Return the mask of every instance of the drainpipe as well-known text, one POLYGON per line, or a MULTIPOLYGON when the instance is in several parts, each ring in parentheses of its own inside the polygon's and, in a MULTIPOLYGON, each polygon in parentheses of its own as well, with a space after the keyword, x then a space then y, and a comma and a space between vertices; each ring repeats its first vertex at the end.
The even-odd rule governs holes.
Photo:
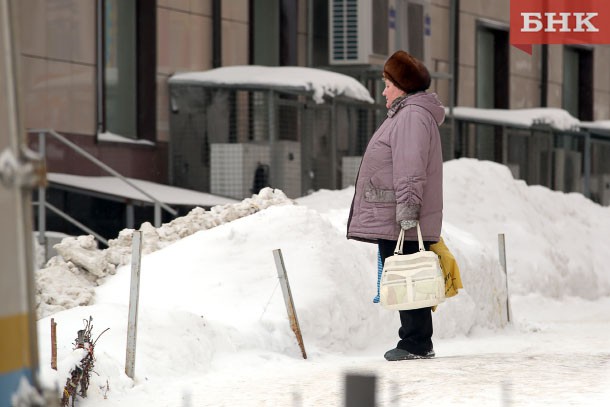
POLYGON ((448 159, 454 158, 455 150, 456 130, 456 126, 453 109, 456 105, 458 86, 458 73, 459 55, 457 46, 459 38, 459 0, 450 1, 450 27, 449 31, 450 35, 449 54, 449 59, 451 82, 449 92, 449 114, 451 117, 451 133, 450 137, 451 155, 448 159))
POLYGON ((212 39, 213 37, 212 52, 213 54, 212 58, 212 62, 213 68, 217 68, 222 66, 222 27, 221 23, 222 19, 222 9, 221 0, 212 0, 212 26, 213 32, 212 39))
POLYGON ((543 44, 541 50, 541 67, 540 100, 540 107, 548 107, 548 101, 547 99, 548 95, 548 45, 543 44))

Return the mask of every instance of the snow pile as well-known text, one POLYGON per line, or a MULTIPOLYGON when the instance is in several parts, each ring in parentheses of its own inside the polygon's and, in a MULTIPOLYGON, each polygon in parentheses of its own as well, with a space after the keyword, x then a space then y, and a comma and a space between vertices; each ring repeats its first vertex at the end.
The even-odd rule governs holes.
MULTIPOLYGON (((610 207, 601 206, 585 198, 582 194, 557 192, 541 186, 529 186, 523 181, 513 179, 508 168, 500 164, 469 159, 460 159, 447 162, 444 166, 444 214, 449 243, 458 250, 469 247, 465 242, 471 240, 474 245, 473 250, 461 262, 472 261, 478 254, 488 250, 497 260, 498 234, 505 233, 507 265, 511 293, 520 294, 539 293, 547 297, 577 296, 588 299, 596 299, 610 294, 610 274, 605 256, 610 225, 610 207), (456 239, 461 234, 470 237, 456 239)), ((463 285, 470 287, 476 282, 467 274, 463 285)), ((491 278, 487 273, 477 276, 482 279, 491 278)))
MULTIPOLYGON (((133 229, 125 229, 120 232, 118 237, 109 241, 109 248, 100 251, 93 236, 67 237, 54 247, 59 255, 50 259, 44 267, 36 271, 37 293, 37 313, 39 318, 76 306, 90 304, 94 296, 94 288, 106 276, 115 274, 117 266, 130 263, 133 229)), ((282 191, 265 188, 260 193, 235 204, 216 205, 208 211, 199 207, 193 209, 186 216, 178 218, 156 229, 147 221, 141 225, 143 254, 152 253, 200 230, 208 229, 254 213, 273 205, 293 203, 282 191)))
MULTIPOLYGON (((108 380, 112 400, 126 396, 136 403, 155 391, 155 404, 176 405, 175 395, 153 389, 166 389, 167 383, 195 383, 204 376, 232 380, 239 365, 241 377, 250 377, 242 368, 258 372, 285 363, 292 367, 302 358, 289 324, 272 252, 280 248, 282 253, 307 353, 312 360, 366 351, 374 346, 388 349, 397 342, 398 313, 386 311, 372 302, 376 289, 376 245, 344 239, 353 188, 338 191, 321 191, 296 200, 297 205, 272 205, 213 227, 200 220, 198 232, 190 234, 190 220, 176 220, 173 229, 157 230, 149 242, 157 250, 143 257, 140 287, 136 380, 132 381, 123 374, 130 285, 130 267, 116 267, 115 274, 99 280, 92 305, 68 309, 53 315, 58 324, 58 355, 70 354, 75 332, 82 328, 82 320, 92 315, 99 331, 111 327, 96 346, 96 375, 92 376, 90 403, 105 403, 103 391, 108 380), (171 245, 164 243, 163 236, 181 237, 171 245)), ((508 278, 511 300, 531 294, 532 303, 544 305, 548 297, 563 298, 574 296, 597 298, 610 295, 610 274, 604 259, 604 239, 610 231, 610 208, 592 203, 577 194, 564 194, 514 180, 506 166, 462 158, 445 163, 445 214, 442 235, 459 262, 465 289, 439 306, 433 317, 435 343, 469 334, 482 327, 496 330, 506 325, 506 279, 498 260, 498 232, 506 235, 508 278)), ((48 366, 50 351, 48 341, 40 342, 41 366, 48 366)), ((41 374, 49 387, 53 387, 55 373, 46 368, 41 374)), ((48 337, 49 321, 45 318, 39 321, 40 337, 48 337)), ((89 272, 84 278, 98 278, 89 272)))
POLYGON ((208 71, 176 73, 169 79, 169 83, 190 83, 234 85, 257 86, 280 89, 285 88, 313 91, 313 98, 316 103, 324 103, 324 96, 335 97, 341 95, 369 103, 374 103, 367 88, 351 76, 325 70, 303 67, 278 67, 256 66, 232 66, 213 69, 208 71))

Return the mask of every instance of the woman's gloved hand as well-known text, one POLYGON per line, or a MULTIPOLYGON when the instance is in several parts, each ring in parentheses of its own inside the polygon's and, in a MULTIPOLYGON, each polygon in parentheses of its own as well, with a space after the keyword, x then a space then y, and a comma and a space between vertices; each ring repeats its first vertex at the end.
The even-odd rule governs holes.
POLYGON ((417 226, 417 220, 401 220, 400 223, 401 228, 406 231, 407 230, 417 226))

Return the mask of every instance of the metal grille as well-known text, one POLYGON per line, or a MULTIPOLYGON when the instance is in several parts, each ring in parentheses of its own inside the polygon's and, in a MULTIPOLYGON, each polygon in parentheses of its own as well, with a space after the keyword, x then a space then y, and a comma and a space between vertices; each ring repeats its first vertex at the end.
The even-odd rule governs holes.
POLYGON ((542 185, 558 191, 569 192, 579 192, 604 205, 610 205, 610 137, 606 135, 596 137, 585 131, 562 131, 542 125, 535 125, 530 128, 516 127, 510 125, 479 123, 473 120, 456 120, 454 140, 451 142, 451 129, 449 120, 441 128, 444 160, 462 157, 468 157, 497 162, 507 165, 515 178, 524 180, 528 185, 542 185))
POLYGON ((332 47, 333 60, 358 60, 358 0, 332 0, 332 36, 333 40, 332 47))
POLYGON ((238 89, 230 87, 207 87, 199 85, 172 85, 171 92, 173 111, 170 119, 172 184, 241 199, 258 190, 262 184, 280 188, 290 197, 298 197, 309 191, 341 188, 343 176, 342 159, 347 156, 358 156, 362 154, 370 137, 377 126, 380 106, 339 98, 320 104, 314 103, 309 93, 290 93, 273 90, 238 89), (266 172, 266 178, 259 177, 266 172))

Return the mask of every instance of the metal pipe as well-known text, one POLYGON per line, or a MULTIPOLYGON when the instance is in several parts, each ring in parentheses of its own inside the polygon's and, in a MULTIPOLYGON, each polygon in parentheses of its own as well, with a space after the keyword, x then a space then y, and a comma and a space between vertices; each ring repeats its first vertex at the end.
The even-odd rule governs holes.
POLYGON ((221 0, 212 0, 212 67, 217 68, 222 66, 222 7, 221 0))
POLYGON ((456 88, 457 84, 457 48, 457 37, 459 33, 459 0, 450 1, 450 6, 449 51, 450 82, 449 109, 449 115, 451 118, 451 132, 450 137, 451 155, 446 159, 453 159, 455 155, 456 125, 456 120, 453 114, 453 110, 456 104, 457 92, 456 88))
POLYGON ((103 9, 104 0, 97 0, 96 9, 96 33, 97 37, 96 44, 96 74, 97 80, 96 87, 97 93, 96 97, 97 103, 96 116, 97 124, 97 133, 99 134, 104 131, 104 111, 105 107, 104 100, 104 73, 105 68, 104 53, 104 31, 103 27, 104 17, 104 7, 103 9))
MULTIPOLYGON (((42 183, 38 188, 38 201, 41 203, 38 207, 38 241, 40 245, 44 248, 44 257, 46 262, 47 251, 46 244, 46 210, 45 206, 46 200, 46 188, 42 183)), ((40 132, 38 136, 39 144, 39 151, 40 157, 44 158, 46 155, 46 146, 44 132, 40 132)))

